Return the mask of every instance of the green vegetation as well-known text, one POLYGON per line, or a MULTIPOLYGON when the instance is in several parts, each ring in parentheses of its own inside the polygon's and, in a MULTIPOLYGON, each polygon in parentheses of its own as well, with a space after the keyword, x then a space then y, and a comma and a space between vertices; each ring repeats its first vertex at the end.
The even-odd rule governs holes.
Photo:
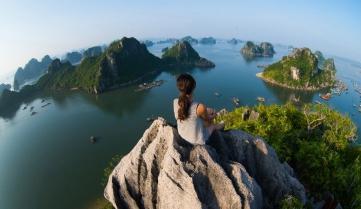
POLYGON ((166 50, 162 56, 162 60, 163 59, 167 61, 180 62, 194 62, 199 60, 200 58, 199 54, 197 53, 189 43, 190 42, 184 41, 182 41, 175 44, 175 45, 170 48, 166 50))
POLYGON ((115 41, 111 43, 107 50, 99 55, 86 56, 78 66, 73 66, 68 62, 62 62, 58 59, 54 60, 49 67, 48 73, 41 78, 36 85, 40 89, 63 90, 68 90, 74 88, 82 89, 92 93, 99 93, 120 84, 128 82, 137 78, 155 69, 159 65, 160 61, 159 59, 147 51, 145 45, 141 44, 134 38, 124 38, 119 41, 115 41))
POLYGON ((339 113, 324 105, 306 105, 300 109, 290 104, 281 106, 279 105, 269 105, 271 106, 260 105, 250 108, 261 114, 258 120, 242 120, 242 113, 249 107, 240 107, 229 113, 216 119, 225 121, 226 129, 241 129, 245 131, 262 137, 274 148, 281 159, 287 161, 295 170, 299 178, 311 195, 320 198, 324 192, 328 191, 334 194, 336 199, 341 202, 343 208, 350 209, 361 209, 361 151, 360 147, 356 147, 350 142, 355 139, 357 130, 355 125, 350 118, 339 113))
POLYGON ((115 167, 119 162, 123 156, 121 155, 116 155, 112 157, 112 158, 105 169, 104 168, 103 176, 101 181, 101 185, 103 186, 107 186, 106 185, 108 181, 108 179, 111 173, 115 167))
POLYGON ((303 205, 296 197, 292 196, 288 196, 282 200, 280 204, 280 209, 304 209, 305 207, 303 205))
POLYGON ((190 43, 186 41, 180 41, 170 48, 167 48, 162 56, 162 60, 165 65, 176 66, 195 67, 206 68, 210 68, 215 66, 216 65, 212 62, 204 58, 200 57, 198 53, 194 50, 190 43))
POLYGON ((283 57, 281 61, 277 62, 266 67, 262 75, 264 79, 283 86, 296 89, 310 90, 314 90, 318 89, 332 86, 335 82, 335 75, 336 71, 333 59, 328 59, 324 60, 323 55, 319 52, 313 54, 310 49, 306 48, 296 49, 293 53, 288 56, 283 57))
POLYGON ((243 47, 242 46, 241 52, 246 59, 252 59, 255 57, 268 57, 273 56, 275 52, 272 44, 267 42, 263 42, 259 44, 261 45, 257 45, 251 41, 247 41, 243 47))

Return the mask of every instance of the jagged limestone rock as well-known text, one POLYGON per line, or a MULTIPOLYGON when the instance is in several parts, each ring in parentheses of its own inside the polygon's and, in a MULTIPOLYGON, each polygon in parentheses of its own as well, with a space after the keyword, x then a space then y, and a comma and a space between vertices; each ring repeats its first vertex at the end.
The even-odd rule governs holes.
POLYGON ((177 209, 190 208, 194 209, 201 208, 223 208, 228 209, 243 208, 250 209, 275 208, 278 201, 286 195, 293 195, 305 202, 306 200, 304 187, 294 176, 292 169, 285 163, 280 162, 274 150, 261 139, 255 137, 240 131, 218 132, 211 137, 208 145, 200 145, 192 146, 180 138, 176 129, 168 125, 163 118, 157 118, 145 132, 143 136, 129 154, 122 158, 109 177, 104 195, 112 203, 115 208, 165 208, 177 209))

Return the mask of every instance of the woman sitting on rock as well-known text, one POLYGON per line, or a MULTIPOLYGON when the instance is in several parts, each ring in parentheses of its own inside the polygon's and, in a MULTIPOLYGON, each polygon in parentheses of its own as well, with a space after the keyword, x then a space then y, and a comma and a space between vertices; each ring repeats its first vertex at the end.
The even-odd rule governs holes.
POLYGON ((188 74, 180 74, 177 79, 177 87, 180 92, 179 97, 173 101, 175 118, 177 119, 177 123, 178 131, 181 137, 187 141, 192 144, 205 144, 215 129, 221 129, 225 126, 222 124, 213 124, 212 122, 216 115, 215 109, 207 108, 204 104, 195 102, 192 95, 194 90, 196 86, 196 82, 192 76, 188 74))

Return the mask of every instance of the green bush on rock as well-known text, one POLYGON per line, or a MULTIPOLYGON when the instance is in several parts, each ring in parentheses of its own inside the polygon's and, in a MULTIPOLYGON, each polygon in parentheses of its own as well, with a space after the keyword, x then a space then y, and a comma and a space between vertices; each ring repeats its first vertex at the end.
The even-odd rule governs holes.
POLYGON ((283 200, 281 201, 280 205, 280 209, 302 209, 304 208, 303 205, 296 197, 292 196, 288 196, 283 200))
POLYGON ((289 103, 285 105, 269 105, 271 106, 260 105, 253 107, 240 107, 229 113, 218 117, 218 121, 224 120, 227 129, 241 129, 245 131, 264 138, 276 151, 280 158, 286 161, 295 169, 296 173, 311 195, 320 198, 324 192, 328 191, 334 194, 336 199, 342 204, 343 208, 361 208, 361 149, 352 145, 352 141, 356 136, 357 128, 350 118, 341 114, 325 105, 306 105, 299 109, 289 103), (248 109, 252 109, 260 114, 258 120, 243 120, 244 112, 248 109))

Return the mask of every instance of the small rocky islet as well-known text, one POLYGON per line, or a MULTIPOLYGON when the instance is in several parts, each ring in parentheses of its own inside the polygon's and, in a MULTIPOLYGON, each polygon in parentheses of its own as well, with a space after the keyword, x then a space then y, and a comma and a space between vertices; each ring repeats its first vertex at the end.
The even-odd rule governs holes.
POLYGON ((200 44, 209 45, 217 44, 216 43, 216 39, 212 37, 203 37, 205 38, 201 38, 199 41, 200 44))
POLYGON ((271 57, 276 53, 272 44, 268 42, 263 42, 258 45, 251 41, 247 41, 243 47, 241 48, 241 52, 243 56, 247 58, 264 57, 271 57))
POLYGON ((170 48, 167 48, 162 56, 162 59, 165 65, 168 65, 175 66, 173 65, 180 66, 206 68, 211 68, 216 67, 214 63, 206 59, 199 56, 198 52, 196 52, 188 41, 180 41, 170 48))

